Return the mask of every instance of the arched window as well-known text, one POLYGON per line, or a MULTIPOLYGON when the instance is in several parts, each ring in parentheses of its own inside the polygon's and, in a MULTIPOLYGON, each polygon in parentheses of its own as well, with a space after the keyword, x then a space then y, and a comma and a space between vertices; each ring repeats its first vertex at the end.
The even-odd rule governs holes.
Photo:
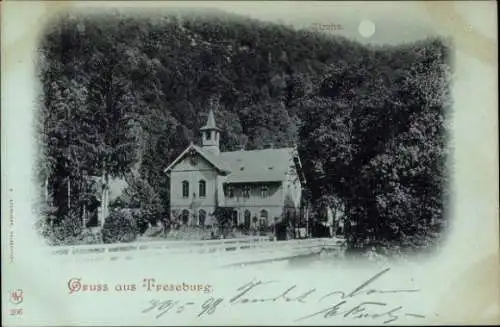
POLYGON ((189 197, 189 182, 185 180, 182 183, 182 196, 185 198, 189 197))
POLYGON ((205 197, 206 195, 206 182, 204 180, 200 180, 199 183, 199 197, 205 197))
POLYGON ((263 225, 267 225, 268 223, 268 212, 265 210, 261 210, 260 213, 260 224, 263 225))
POLYGON ((244 223, 247 228, 249 228, 251 224, 251 214, 249 210, 245 210, 244 215, 244 223))
POLYGON ((199 211, 198 219, 198 223, 200 226, 204 226, 205 225, 206 215, 206 211, 202 209, 200 210, 199 211))
POLYGON ((182 212, 182 220, 183 224, 187 224, 189 220, 189 211, 185 209, 182 212))

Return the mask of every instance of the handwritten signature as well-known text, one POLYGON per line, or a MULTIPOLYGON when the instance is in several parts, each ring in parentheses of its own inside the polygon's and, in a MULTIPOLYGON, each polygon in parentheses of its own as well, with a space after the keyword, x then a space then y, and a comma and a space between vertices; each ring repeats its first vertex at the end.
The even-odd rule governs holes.
POLYGON ((391 305, 386 302, 373 300, 369 301, 363 297, 371 295, 420 292, 418 289, 396 289, 384 290, 373 288, 375 281, 388 272, 391 268, 387 268, 374 275, 349 292, 335 290, 321 294, 315 287, 302 292, 297 291, 297 285, 293 285, 276 293, 272 296, 261 297, 257 295, 269 290, 270 285, 280 284, 277 280, 264 281, 260 280, 253 280, 237 288, 235 294, 230 298, 218 297, 210 297, 199 305, 194 302, 187 302, 170 300, 162 300, 154 299, 149 302, 149 307, 145 308, 141 313, 154 313, 157 319, 170 312, 181 313, 193 309, 197 318, 206 315, 211 315, 222 305, 240 305, 271 302, 272 303, 281 302, 311 303, 315 300, 318 304, 333 301, 333 304, 329 304, 317 311, 294 319, 295 323, 315 317, 331 318, 336 317, 356 319, 380 319, 384 325, 396 321, 401 317, 425 318, 424 315, 406 312, 401 305, 391 305), (319 293, 320 297, 316 297, 319 293))

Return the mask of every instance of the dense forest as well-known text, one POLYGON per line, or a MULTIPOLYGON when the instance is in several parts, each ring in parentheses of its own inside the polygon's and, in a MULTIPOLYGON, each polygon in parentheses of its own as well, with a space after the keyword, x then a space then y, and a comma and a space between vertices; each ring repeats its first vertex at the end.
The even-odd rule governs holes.
POLYGON ((51 226, 75 223, 83 205, 90 206, 94 185, 86 177, 97 176, 104 187, 111 177, 126 177, 136 192, 131 197, 151 217, 168 216, 168 180, 162 170, 191 142, 199 142, 198 130, 205 122, 208 107, 216 104, 216 121, 222 130, 221 147, 223 151, 239 148, 258 149, 267 144, 298 147, 307 181, 306 195, 316 209, 325 204, 342 208, 351 226, 348 237, 350 248, 383 247, 405 249, 428 247, 436 242, 446 224, 447 186, 448 182, 447 115, 450 109, 451 50, 447 41, 438 38, 397 46, 368 46, 340 37, 255 20, 219 11, 198 13, 179 11, 161 15, 142 17, 118 13, 90 16, 71 14, 62 15, 47 28, 38 48, 38 72, 42 88, 39 104, 40 110, 35 122, 38 132, 37 142, 40 149, 36 174, 45 203, 49 197, 53 209, 51 226))

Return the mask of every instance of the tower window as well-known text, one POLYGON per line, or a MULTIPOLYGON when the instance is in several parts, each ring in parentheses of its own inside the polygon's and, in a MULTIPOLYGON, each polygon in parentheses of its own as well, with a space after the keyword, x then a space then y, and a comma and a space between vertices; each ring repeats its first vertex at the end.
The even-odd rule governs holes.
POLYGON ((211 132, 209 131, 208 130, 205 134, 206 140, 211 140, 211 132))

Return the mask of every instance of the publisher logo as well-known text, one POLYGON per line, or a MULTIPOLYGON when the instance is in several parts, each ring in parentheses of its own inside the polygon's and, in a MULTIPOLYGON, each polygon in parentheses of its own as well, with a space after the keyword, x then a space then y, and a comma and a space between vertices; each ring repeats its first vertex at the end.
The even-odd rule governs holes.
POLYGON ((23 302, 24 299, 23 290, 19 289, 10 292, 10 296, 9 298, 11 303, 17 305, 23 302))

